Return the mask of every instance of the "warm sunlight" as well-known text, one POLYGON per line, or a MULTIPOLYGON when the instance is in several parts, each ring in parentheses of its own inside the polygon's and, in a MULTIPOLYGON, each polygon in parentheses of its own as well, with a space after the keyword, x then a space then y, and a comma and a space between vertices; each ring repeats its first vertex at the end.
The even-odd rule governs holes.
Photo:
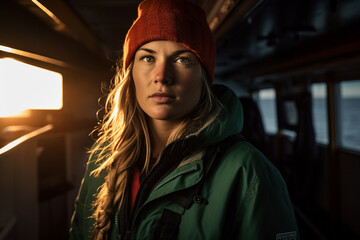
POLYGON ((59 30, 63 30, 65 27, 64 23, 52 12, 46 7, 37 0, 31 0, 33 3, 47 15, 56 23, 56 29, 59 30))
POLYGON ((8 58, 0 59, 0 117, 16 116, 29 109, 62 109, 62 75, 56 72, 51 71, 8 58))

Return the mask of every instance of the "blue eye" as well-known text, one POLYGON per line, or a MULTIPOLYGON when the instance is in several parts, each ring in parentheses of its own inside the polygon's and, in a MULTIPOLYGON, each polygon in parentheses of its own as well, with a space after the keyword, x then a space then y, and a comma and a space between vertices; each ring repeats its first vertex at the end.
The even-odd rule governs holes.
POLYGON ((153 62, 154 61, 154 57, 150 56, 145 56, 140 59, 143 60, 145 62, 153 62))

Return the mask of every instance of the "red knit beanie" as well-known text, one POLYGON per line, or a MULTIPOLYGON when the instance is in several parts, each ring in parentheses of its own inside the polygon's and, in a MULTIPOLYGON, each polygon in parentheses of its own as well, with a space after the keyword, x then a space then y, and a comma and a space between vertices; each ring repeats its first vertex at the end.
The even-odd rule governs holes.
POLYGON ((200 61, 207 73, 210 84, 212 84, 214 79, 214 74, 216 51, 212 33, 207 22, 204 11, 198 6, 190 2, 183 0, 145 0, 138 6, 138 17, 134 22, 127 34, 125 39, 123 57, 126 69, 132 60, 138 48, 148 42, 158 40, 167 40, 176 42, 181 44, 193 51, 200 61))

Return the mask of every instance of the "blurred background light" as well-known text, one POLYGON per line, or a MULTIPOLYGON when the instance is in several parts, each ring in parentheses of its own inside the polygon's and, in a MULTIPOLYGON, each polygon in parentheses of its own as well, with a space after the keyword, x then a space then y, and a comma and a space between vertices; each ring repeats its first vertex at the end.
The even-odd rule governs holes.
POLYGON ((9 58, 4 58, 0 60, 0 117, 21 116, 26 110, 37 109, 61 109, 63 105, 62 94, 63 96, 62 80, 62 74, 28 64, 9 58))

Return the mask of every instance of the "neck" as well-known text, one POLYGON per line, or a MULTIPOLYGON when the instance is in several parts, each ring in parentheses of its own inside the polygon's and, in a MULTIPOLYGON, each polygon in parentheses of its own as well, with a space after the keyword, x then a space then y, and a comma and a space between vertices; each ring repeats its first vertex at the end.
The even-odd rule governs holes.
POLYGON ((178 121, 169 121, 150 119, 149 121, 151 138, 152 142, 152 157, 157 158, 163 150, 164 149, 169 138, 169 137, 175 128, 179 126, 180 122, 178 121))

